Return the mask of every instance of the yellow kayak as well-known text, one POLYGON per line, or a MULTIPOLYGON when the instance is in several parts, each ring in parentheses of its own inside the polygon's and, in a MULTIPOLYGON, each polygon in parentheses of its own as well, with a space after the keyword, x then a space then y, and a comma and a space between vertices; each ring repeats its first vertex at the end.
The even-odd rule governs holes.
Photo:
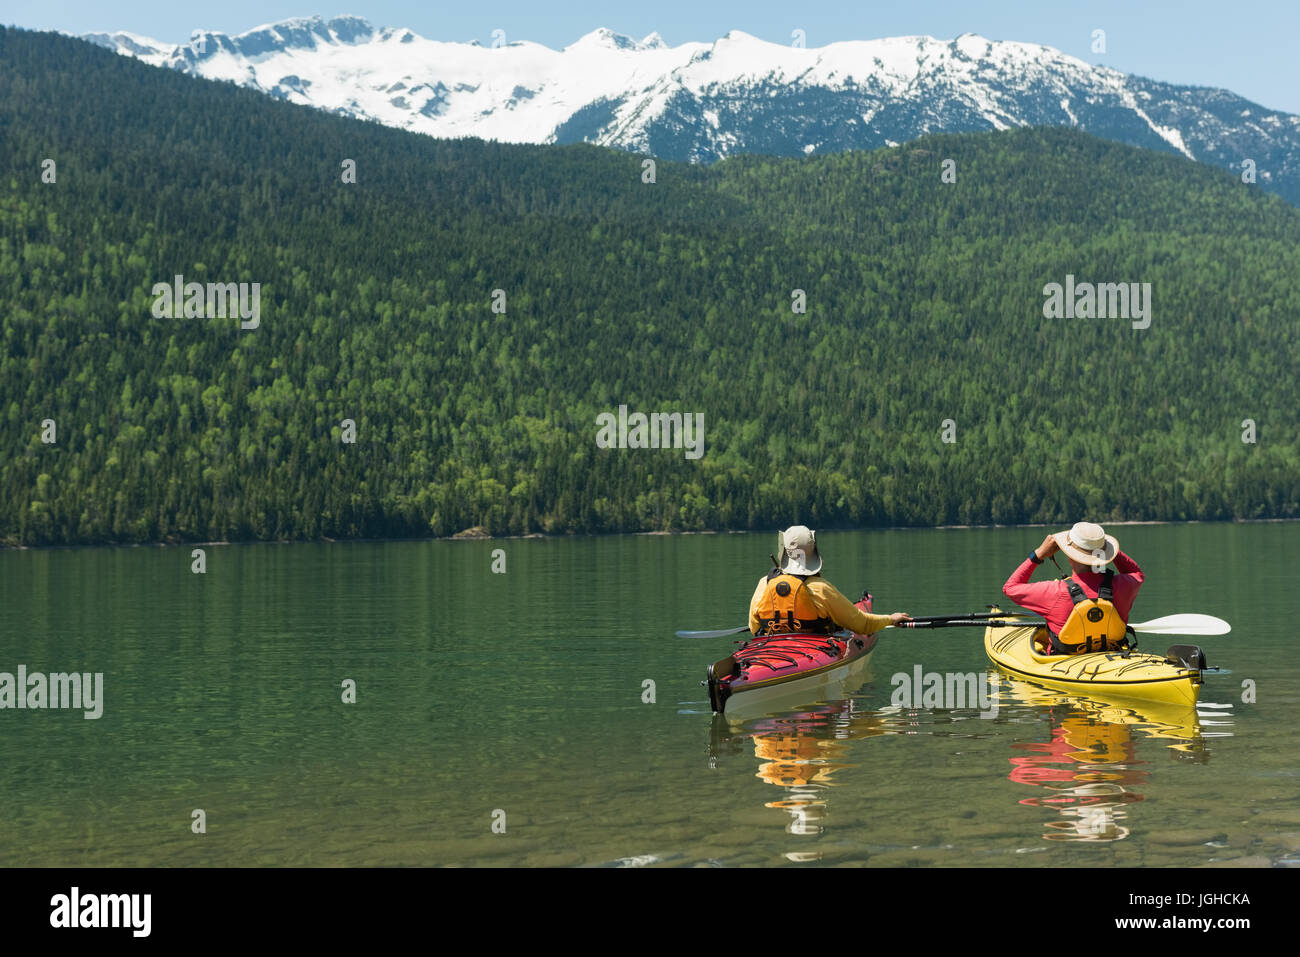
MULTIPOLYGON (((1191 706, 1196 704, 1202 678, 1200 670, 1173 663, 1162 655, 1134 651, 1126 655, 1119 652, 1102 652, 1071 655, 1043 655, 1035 647, 1032 639, 1037 626, 1030 625, 1023 627, 986 627, 985 648, 990 659, 1010 675, 1050 687, 1080 694, 1191 706)), ((1009 621, 1025 616, 1001 615, 1001 619, 1009 621)))

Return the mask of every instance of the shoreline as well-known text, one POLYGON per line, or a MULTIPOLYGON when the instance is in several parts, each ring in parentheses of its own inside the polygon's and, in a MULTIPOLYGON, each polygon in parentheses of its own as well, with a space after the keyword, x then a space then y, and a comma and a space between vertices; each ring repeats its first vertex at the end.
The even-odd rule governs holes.
MULTIPOLYGON (((553 540, 623 536, 670 537, 677 536, 732 535, 771 535, 776 528, 768 530, 724 529, 563 534, 530 533, 522 535, 464 535, 399 538, 323 538, 276 540, 217 540, 181 542, 99 543, 44 545, 14 545, 0 542, 0 553, 11 551, 47 551, 73 549, 156 548, 192 548, 240 545, 373 544, 417 542, 453 542, 518 541, 533 539, 553 540)), ((1028 523, 1024 524, 976 524, 968 525, 852 527, 827 526, 819 527, 818 532, 853 532, 920 531, 978 529, 1023 529, 1056 528, 1061 523, 1028 523)), ((1103 523, 1106 527, 1196 525, 1233 525, 1280 524, 1300 522, 1300 518, 1263 518, 1259 519, 1233 519, 1218 521, 1194 520, 1149 520, 1115 521, 1103 523)))

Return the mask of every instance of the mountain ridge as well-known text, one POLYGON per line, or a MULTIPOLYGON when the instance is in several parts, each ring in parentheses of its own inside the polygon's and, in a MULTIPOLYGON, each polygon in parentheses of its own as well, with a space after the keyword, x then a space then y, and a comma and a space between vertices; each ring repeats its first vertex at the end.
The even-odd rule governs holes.
POLYGON ((601 26, 558 51, 530 41, 507 41, 498 47, 424 39, 407 28, 376 28, 362 17, 313 17, 265 24, 236 35, 196 30, 188 43, 170 45, 133 33, 89 34, 83 38, 129 57, 206 78, 231 81, 278 98, 442 138, 473 136, 501 142, 557 143, 585 142, 673 159, 706 163, 746 151, 786 157, 894 145, 936 132, 968 132, 1024 126, 1073 126, 1100 137, 1177 154, 1239 172, 1245 159, 1255 163, 1259 185, 1300 205, 1300 117, 1265 108, 1221 88, 1171 84, 1094 65, 1044 45, 962 34, 950 41, 921 36, 842 41, 806 49, 775 44, 734 29, 711 43, 693 41, 669 47, 656 32, 639 41, 601 26))
POLYGON ((1058 128, 933 135, 912 146, 791 159, 742 154, 709 166, 660 162, 655 184, 643 181, 640 157, 612 149, 436 139, 272 100, 250 90, 155 69, 69 37, 0 29, 0 171, 10 186, 0 224, 0 544, 429 537, 480 525, 498 534, 769 528, 793 522, 836 527, 1132 520, 1283 518, 1300 516, 1297 360, 1300 344, 1300 210, 1207 166, 1058 128), (704 456, 688 460, 681 449, 610 449, 597 444, 598 414, 629 411, 705 414, 704 456), (260 325, 248 332, 226 317, 162 319, 150 308, 157 282, 260 283, 260 325), (1044 314, 1046 287, 1079 282, 1151 283, 1155 302, 1145 329, 1124 318, 1059 319, 1044 314), (343 156, 358 157, 357 181, 340 176, 343 156), (961 171, 951 184, 939 176, 946 156, 961 171), (57 162, 57 181, 42 179, 45 159, 57 162))

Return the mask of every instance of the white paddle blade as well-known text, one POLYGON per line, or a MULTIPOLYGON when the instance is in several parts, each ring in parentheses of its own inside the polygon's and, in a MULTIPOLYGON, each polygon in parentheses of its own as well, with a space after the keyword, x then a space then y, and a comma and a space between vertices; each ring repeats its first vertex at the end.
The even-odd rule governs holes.
POLYGON ((1189 613, 1171 615, 1131 625, 1135 632, 1151 634, 1189 635, 1211 636, 1228 634, 1231 630, 1230 624, 1224 620, 1213 616, 1189 613))

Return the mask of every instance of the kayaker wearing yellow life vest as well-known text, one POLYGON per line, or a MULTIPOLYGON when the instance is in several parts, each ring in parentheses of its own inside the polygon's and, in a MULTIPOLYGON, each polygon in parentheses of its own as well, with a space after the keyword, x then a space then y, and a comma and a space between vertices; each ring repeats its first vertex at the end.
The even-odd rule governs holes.
POLYGON ((1068 531, 1049 535, 1012 574, 1004 585, 1004 594, 1023 607, 1044 617, 1049 633, 1034 636, 1042 650, 1054 654, 1072 654, 1121 649, 1126 646, 1126 627, 1134 600, 1145 578, 1138 564, 1119 549, 1117 540, 1096 523, 1079 522, 1068 531), (1073 573, 1069 579, 1034 583, 1029 582, 1035 567, 1059 550, 1068 557, 1073 573), (1105 568, 1113 561, 1116 571, 1105 568))
POLYGON ((750 631, 756 635, 791 633, 832 633, 842 628, 860 634, 870 634, 909 618, 906 614, 879 615, 870 613, 851 602, 819 574, 822 562, 813 531, 802 525, 791 527, 779 535, 781 555, 778 566, 759 581, 751 601, 749 620, 750 631))

